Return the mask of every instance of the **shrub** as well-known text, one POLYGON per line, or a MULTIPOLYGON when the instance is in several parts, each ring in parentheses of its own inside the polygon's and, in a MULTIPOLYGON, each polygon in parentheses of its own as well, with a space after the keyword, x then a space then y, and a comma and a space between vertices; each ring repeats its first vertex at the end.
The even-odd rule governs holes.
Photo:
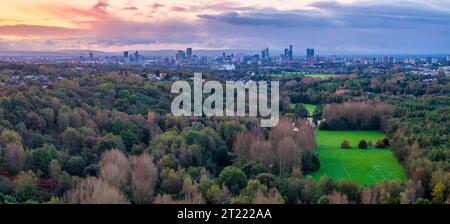
POLYGON ((390 146, 390 142, 388 138, 384 138, 383 141, 384 145, 387 147, 389 147, 390 146))
POLYGON ((218 180, 220 185, 224 184, 229 187, 233 187, 235 186, 239 188, 240 189, 244 188, 247 184, 247 178, 245 174, 241 169, 234 167, 229 166, 229 167, 224 168, 221 172, 219 176, 219 180, 218 180))
POLYGON ((368 143, 368 147, 373 147, 373 142, 369 140, 368 143))
POLYGON ((375 148, 386 148, 386 147, 384 143, 382 140, 378 140, 375 145, 375 148))
POLYGON ((345 149, 349 149, 350 148, 350 144, 348 140, 344 140, 341 144, 341 148, 345 149))
POLYGON ((363 149, 367 149, 368 145, 367 141, 363 139, 361 140, 360 140, 358 144, 358 148, 363 149))

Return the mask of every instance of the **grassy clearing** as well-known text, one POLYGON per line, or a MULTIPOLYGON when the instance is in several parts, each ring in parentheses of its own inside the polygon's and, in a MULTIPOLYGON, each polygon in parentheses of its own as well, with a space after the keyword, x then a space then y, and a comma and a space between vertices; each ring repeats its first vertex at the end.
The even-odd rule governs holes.
POLYGON ((357 147, 359 140, 363 139, 374 142, 384 137, 383 133, 376 131, 322 131, 318 130, 316 135, 317 145, 317 149, 320 157, 321 165, 320 170, 311 174, 312 177, 317 180, 322 176, 326 175, 335 180, 344 179, 350 179, 361 185, 366 186, 381 182, 384 180, 392 180, 396 179, 404 181, 406 178, 403 168, 396 159, 390 149, 377 149, 373 148, 365 149, 358 149, 357 147), (341 149, 340 146, 343 140, 349 140, 352 149, 341 149))
POLYGON ((307 110, 310 117, 311 116, 312 116, 316 108, 316 105, 310 104, 303 104, 307 110))
MULTIPOLYGON (((308 112, 308 116, 312 116, 316 108, 316 105, 310 104, 303 104, 308 112)), ((299 104, 290 104, 291 109, 295 110, 297 105, 299 104)))

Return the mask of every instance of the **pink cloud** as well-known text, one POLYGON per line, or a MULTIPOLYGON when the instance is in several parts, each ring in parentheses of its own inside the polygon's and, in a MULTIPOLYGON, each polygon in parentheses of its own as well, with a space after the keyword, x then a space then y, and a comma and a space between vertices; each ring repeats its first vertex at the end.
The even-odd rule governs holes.
POLYGON ((151 9, 156 10, 160 8, 165 7, 165 5, 163 4, 155 3, 151 5, 150 6, 151 9))
POLYGON ((79 35, 81 30, 80 29, 62 28, 64 27, 46 26, 33 25, 19 24, 21 25, 0 26, 0 34, 4 36, 10 36, 33 37, 70 37, 79 35))
POLYGON ((171 11, 180 12, 184 12, 188 10, 188 9, 183 7, 177 6, 173 6, 172 8, 171 6, 171 11))

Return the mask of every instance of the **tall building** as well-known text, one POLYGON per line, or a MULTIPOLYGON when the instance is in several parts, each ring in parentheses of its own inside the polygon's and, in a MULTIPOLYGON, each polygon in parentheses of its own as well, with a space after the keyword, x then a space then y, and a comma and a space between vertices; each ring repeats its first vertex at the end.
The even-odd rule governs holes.
POLYGON ((135 62, 139 62, 139 53, 140 52, 136 51, 134 53, 134 60, 135 62))
POLYGON ((446 59, 448 61, 450 61, 450 55, 448 55, 446 59))
POLYGON ((264 61, 268 61, 270 57, 269 54, 269 50, 270 49, 266 48, 262 50, 261 53, 261 60, 264 61))
POLYGON ((92 59, 94 58, 93 52, 89 52, 89 58, 92 59))
POLYGON ((124 51, 123 53, 123 57, 126 58, 130 57, 129 56, 129 52, 128 51, 124 51))
POLYGON ((175 59, 177 63, 179 63, 185 60, 186 59, 186 55, 184 51, 180 50, 175 54, 175 59))
POLYGON ((289 52, 288 48, 285 48, 284 51, 284 59, 286 59, 287 60, 289 56, 289 52))
POLYGON ((192 59, 192 48, 187 48, 186 53, 188 62, 189 61, 193 60, 192 59))
POLYGON ((289 55, 289 60, 292 61, 293 59, 293 45, 290 45, 289 48, 289 53, 288 51, 289 55))
POLYGON ((307 50, 307 56, 306 54, 307 58, 309 58, 314 57, 315 53, 314 54, 314 49, 310 48, 308 49, 307 50))

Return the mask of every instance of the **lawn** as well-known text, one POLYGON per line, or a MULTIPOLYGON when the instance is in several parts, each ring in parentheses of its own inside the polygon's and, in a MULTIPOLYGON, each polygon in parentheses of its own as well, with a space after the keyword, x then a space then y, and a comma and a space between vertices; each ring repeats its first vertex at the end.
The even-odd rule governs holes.
POLYGON ((404 181, 406 178, 403 168, 394 156, 390 149, 377 149, 373 148, 365 149, 358 149, 357 145, 361 138, 374 143, 379 139, 385 138, 382 132, 375 131, 319 131, 316 132, 317 148, 321 164, 321 169, 311 174, 312 177, 317 180, 322 176, 326 175, 335 180, 344 179, 350 179, 361 185, 366 186, 381 182, 384 180, 391 180, 396 179, 404 181), (341 149, 340 146, 343 140, 349 140, 352 149, 341 149))
POLYGON ((308 77, 312 77, 316 78, 325 79, 334 77, 338 76, 336 74, 324 73, 314 73, 312 74, 306 74, 303 76, 308 77))
POLYGON ((316 105, 310 104, 303 104, 308 112, 310 117, 311 116, 312 116, 316 108, 316 105))
MULTIPOLYGON (((316 105, 310 104, 303 104, 308 112, 308 116, 312 116, 316 108, 316 105)), ((291 109, 295 109, 297 105, 298 104, 292 104, 290 105, 291 109)))

